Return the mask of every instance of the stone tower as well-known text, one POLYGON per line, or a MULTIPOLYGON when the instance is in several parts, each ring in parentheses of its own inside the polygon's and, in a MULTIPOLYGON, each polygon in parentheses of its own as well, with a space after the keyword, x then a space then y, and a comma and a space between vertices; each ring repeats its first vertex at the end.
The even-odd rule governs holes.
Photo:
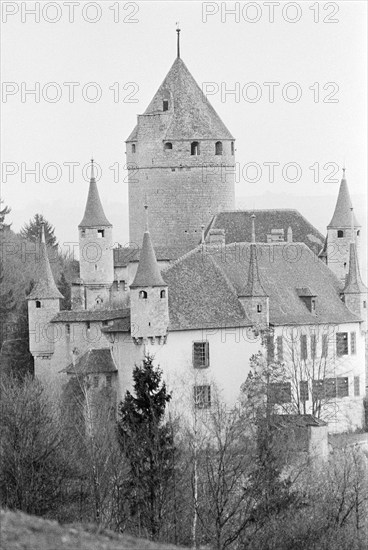
POLYGON ((85 294, 85 308, 104 307, 108 306, 110 289, 114 279, 113 254, 112 225, 107 219, 103 210, 99 195, 94 172, 94 164, 92 159, 91 174, 88 196, 84 216, 78 227, 79 231, 80 269, 81 286, 83 286, 85 294))
MULTIPOLYGON (((131 331, 132 337, 136 343, 140 344, 145 342, 163 344, 166 342, 167 333, 169 322, 168 299, 168 287, 162 277, 156 258, 150 234, 147 223, 143 239, 138 268, 134 279, 130 287, 131 331)), ((146 217, 147 215, 147 205, 146 208, 146 217)))
POLYGON ((149 215, 150 234, 155 247, 170 246, 188 250, 199 244, 201 237, 201 225, 209 222, 212 216, 220 210, 234 209, 234 174, 235 170, 234 139, 197 84, 181 58, 178 44, 178 55, 164 80, 144 113, 138 116, 137 124, 126 142, 126 154, 129 184, 129 219, 130 241, 141 245, 145 223, 141 206, 147 198, 150 206, 149 215))
POLYGON ((28 311, 29 329, 30 351, 34 358, 35 362, 35 375, 37 376, 45 372, 46 374, 50 366, 50 360, 54 352, 54 343, 62 336, 54 332, 56 326, 49 322, 60 310, 60 301, 63 297, 57 288, 53 277, 49 262, 45 240, 44 224, 41 225, 41 239, 39 250, 37 281, 28 298, 28 311))
POLYGON ((255 326, 263 329, 269 326, 269 298, 262 285, 259 274, 257 254, 257 248, 255 234, 255 216, 253 213, 252 218, 252 240, 249 251, 249 267, 247 283, 239 298, 248 317, 255 326))
POLYGON ((352 225, 351 220, 351 209, 352 205, 345 175, 345 168, 344 168, 337 201, 334 213, 330 223, 327 227, 327 235, 326 252, 327 264, 340 280, 344 282, 349 269, 349 251, 350 243, 353 239, 359 250, 360 225, 354 216, 352 225))

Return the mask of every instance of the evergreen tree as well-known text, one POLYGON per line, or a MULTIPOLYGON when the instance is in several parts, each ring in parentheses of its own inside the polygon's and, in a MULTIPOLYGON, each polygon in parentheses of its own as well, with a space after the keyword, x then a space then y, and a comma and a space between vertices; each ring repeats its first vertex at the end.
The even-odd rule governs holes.
POLYGON ((23 226, 20 232, 21 236, 24 238, 34 242, 38 242, 40 238, 41 232, 41 225, 44 224, 45 234, 45 238, 47 246, 53 247, 57 247, 58 245, 56 237, 54 233, 55 230, 53 226, 46 220, 42 214, 35 214, 33 218, 29 222, 23 226))
POLYGON ((3 201, 4 200, 0 199, 0 231, 2 231, 6 230, 10 228, 11 224, 4 224, 5 216, 11 212, 11 209, 7 206, 3 206, 5 207, 1 208, 1 203, 2 205, 3 201))
POLYGON ((0 351, 4 341, 6 340, 9 332, 9 327, 10 317, 15 308, 15 304, 13 292, 11 289, 4 292, 3 288, 4 282, 4 272, 1 259, 0 260, 0 317, 1 321, 0 344, 0 351))
POLYGON ((59 290, 64 297, 64 298, 61 302, 61 310, 71 310, 71 287, 65 276, 64 272, 62 272, 59 280, 57 286, 59 290))
POLYGON ((173 458, 175 452, 173 440, 173 431, 170 425, 164 422, 165 408, 171 397, 162 381, 162 372, 153 366, 153 358, 147 354, 141 366, 136 366, 133 372, 134 390, 134 396, 128 390, 119 410, 118 431, 120 445, 130 465, 130 473, 126 489, 130 495, 131 515, 135 523, 135 532, 158 539, 163 522, 163 513, 174 471, 173 458))

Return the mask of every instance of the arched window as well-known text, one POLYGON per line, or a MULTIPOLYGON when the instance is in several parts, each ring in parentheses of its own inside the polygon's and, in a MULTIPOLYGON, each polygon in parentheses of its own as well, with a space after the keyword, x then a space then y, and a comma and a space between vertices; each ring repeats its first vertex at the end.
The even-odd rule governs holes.
POLYGON ((234 142, 231 142, 231 155, 234 155, 234 142))
POLYGON ((194 156, 198 156, 200 154, 199 143, 198 141, 195 141, 191 143, 191 155, 194 156))
POLYGON ((222 155, 223 151, 223 146, 222 142, 219 141, 215 143, 215 155, 222 155))
POLYGON ((344 236, 344 231, 342 230, 338 230, 337 233, 337 237, 339 238, 343 238, 344 236))
POLYGON ((142 290, 139 293, 139 298, 142 299, 147 299, 148 296, 146 291, 142 290))
POLYGON ((257 312, 260 313, 262 312, 262 306, 261 304, 257 304, 257 312))
POLYGON ((167 100, 163 100, 163 111, 167 111, 169 106, 169 101, 167 100))
POLYGON ((41 301, 37 300, 36 301, 36 308, 41 308, 41 301))
POLYGON ((134 153, 136 152, 136 144, 132 144, 131 150, 133 154, 134 153))
POLYGON ((166 292, 165 290, 161 290, 160 293, 160 298, 165 298, 166 296, 166 292))
POLYGON ((170 142, 166 142, 164 146, 164 149, 167 150, 172 150, 173 146, 172 148, 172 143, 170 142))

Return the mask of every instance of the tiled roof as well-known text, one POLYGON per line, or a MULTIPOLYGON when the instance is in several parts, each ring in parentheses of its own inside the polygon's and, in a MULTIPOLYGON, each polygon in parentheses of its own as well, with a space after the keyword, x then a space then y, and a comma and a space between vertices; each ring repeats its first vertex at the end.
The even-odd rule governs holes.
POLYGON ((367 288, 364 284, 361 278, 358 260, 355 242, 350 244, 349 267, 349 271, 346 279, 346 283, 343 291, 345 295, 346 294, 354 294, 367 293, 367 288))
POLYGON ((285 242, 286 241, 288 228, 291 228, 294 242, 304 242, 317 255, 323 246, 324 240, 324 236, 303 217, 297 210, 289 209, 272 209, 270 210, 260 210, 224 211, 216 214, 208 227, 207 226, 206 236, 211 228, 221 228, 225 230, 225 240, 227 245, 236 242, 251 242, 252 238, 252 222, 251 215, 255 213, 256 242, 267 242, 267 236, 274 229, 283 229, 285 242))
POLYGON ((310 426, 314 427, 327 426, 326 422, 320 419, 317 419, 315 416, 306 414, 307 415, 289 414, 282 414, 278 415, 272 415, 271 420, 271 424, 278 427, 306 427, 310 426))
MULTIPOLYGON (((342 228, 351 228, 351 210, 352 204, 348 188, 346 179, 344 177, 341 181, 339 192, 335 209, 332 219, 327 228, 333 228, 337 229, 342 228)), ((354 213, 354 227, 360 227, 360 225, 356 218, 354 213)))
POLYGON ((100 349, 93 349, 89 350, 78 359, 75 364, 71 363, 66 368, 60 371, 69 374, 86 374, 109 373, 116 372, 117 370, 110 348, 104 348, 100 349))
POLYGON ((251 326, 239 301, 235 290, 222 271, 213 260, 210 254, 203 254, 200 246, 181 258, 171 266, 162 272, 163 277, 169 287, 169 313, 170 323, 169 330, 179 330, 228 326, 251 326))
MULTIPOLYGON (((199 247, 185 255, 163 271, 162 275, 169 286, 169 301, 170 329, 175 330, 208 327, 250 325, 238 298, 245 295, 248 281, 250 257, 250 243, 236 243, 229 245, 199 247)), ((304 243, 287 243, 261 244, 256 244, 259 274, 263 289, 269 297, 270 315, 270 323, 274 325, 333 324, 360 321, 340 299, 341 283, 326 265, 316 257, 304 243), (312 288, 316 296, 316 313, 310 311, 298 294, 298 288, 312 288)))
POLYGON ((46 244, 45 245, 44 227, 42 226, 41 240, 40 244, 36 280, 36 284, 28 296, 28 300, 55 299, 62 299, 63 296, 56 286, 49 262, 46 244))
POLYGON ((52 320, 52 322, 59 322, 61 323, 66 322, 109 321, 107 320, 121 319, 126 318, 129 314, 129 309, 116 309, 102 310, 96 309, 94 310, 80 310, 62 311, 57 314, 52 320))
MULTIPOLYGON (((170 118, 164 139, 168 140, 183 139, 234 139, 196 82, 181 58, 176 58, 168 73, 146 110, 144 115, 152 115, 162 111, 162 99, 169 99, 170 105, 167 113, 170 118)), ((126 141, 137 139, 136 127, 126 141)))
POLYGON ((149 231, 145 231, 143 238, 142 250, 141 250, 139 262, 135 277, 130 287, 132 288, 139 287, 145 287, 166 286, 161 274, 156 258, 152 242, 149 231))
MULTIPOLYGON (((136 246, 126 247, 116 248, 113 250, 114 254, 114 267, 126 267, 131 262, 138 262, 141 254, 141 249, 136 246)), ((154 248, 157 261, 171 261, 176 260, 184 254, 189 249, 181 247, 162 247, 156 246, 154 248)))
POLYGON ((129 332, 131 327, 130 319, 130 315, 128 315, 128 316, 122 319, 118 319, 113 322, 110 326, 102 328, 102 332, 106 333, 125 332, 129 332))
POLYGON ((80 228, 91 227, 109 227, 112 225, 107 219, 104 212, 99 195, 97 186, 95 178, 91 178, 90 183, 86 206, 84 216, 79 226, 80 228))

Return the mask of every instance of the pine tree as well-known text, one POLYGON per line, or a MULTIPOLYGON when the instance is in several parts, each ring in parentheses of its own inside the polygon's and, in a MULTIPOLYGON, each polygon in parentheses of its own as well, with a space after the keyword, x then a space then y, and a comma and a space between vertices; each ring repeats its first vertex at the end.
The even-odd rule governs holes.
POLYGON ((71 286, 66 279, 64 272, 62 272, 59 280, 57 286, 59 290, 64 297, 64 298, 61 302, 61 310, 71 310, 71 286))
POLYGON ((40 237, 41 233, 41 225, 44 224, 45 234, 45 238, 47 246, 54 247, 58 247, 57 239, 54 233, 55 231, 54 227, 46 220, 42 214, 35 214, 33 218, 29 222, 23 226, 20 232, 21 236, 24 238, 34 242, 39 242, 40 237))
POLYGON ((5 207, 1 208, 1 203, 2 205, 3 201, 4 200, 0 199, 0 231, 2 231, 6 230, 10 228, 11 224, 4 224, 5 216, 11 212, 11 209, 7 206, 3 206, 5 207))
POLYGON ((162 381, 162 372, 153 366, 153 358, 147 354, 141 366, 136 366, 133 372, 134 390, 135 396, 127 391, 124 401, 120 404, 118 427, 120 445, 130 465, 130 474, 126 489, 131 496, 131 514, 135 521, 136 532, 143 535, 147 535, 154 539, 158 538, 163 522, 163 511, 174 470, 173 463, 173 456, 175 452, 173 440, 173 431, 170 425, 164 422, 165 408, 171 397, 162 381))

